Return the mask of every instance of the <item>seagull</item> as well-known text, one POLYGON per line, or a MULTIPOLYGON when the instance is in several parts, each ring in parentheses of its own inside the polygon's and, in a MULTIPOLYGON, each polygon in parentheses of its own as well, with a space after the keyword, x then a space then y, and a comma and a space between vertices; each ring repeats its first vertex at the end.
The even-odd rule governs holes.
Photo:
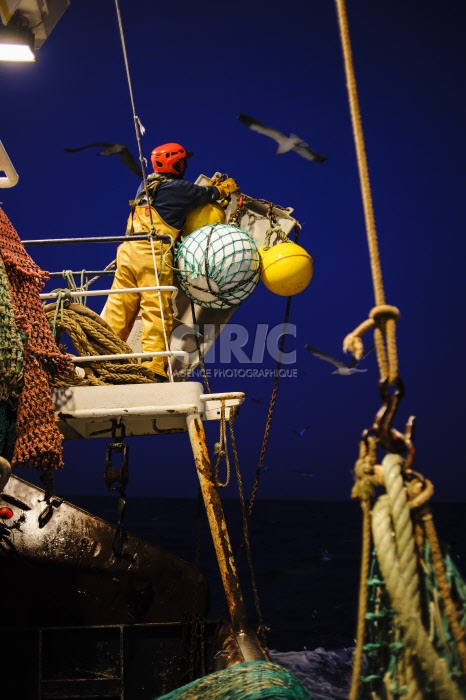
MULTIPOLYGON (((331 363, 337 367, 331 374, 338 374, 344 376, 368 371, 365 369, 358 369, 357 366, 360 362, 353 358, 350 362, 346 364, 320 351, 308 344, 303 347, 313 355, 321 359, 331 363)), ((372 348, 365 352, 362 359, 363 359, 375 348, 372 348)))
POLYGON ((129 150, 128 146, 118 143, 97 142, 76 148, 65 148, 64 151, 68 153, 78 152, 87 148, 95 147, 99 147, 103 149, 96 155, 110 156, 116 154, 118 154, 121 160, 131 172, 141 178, 143 177, 142 169, 129 150))
POLYGON ((252 130, 274 139, 278 144, 276 155, 285 153, 289 151, 293 150, 306 159, 315 162, 322 163, 326 161, 327 157, 319 154, 309 148, 308 144, 304 142, 301 138, 292 133, 287 137, 279 131, 267 126, 261 122, 249 116, 238 112, 237 116, 241 123, 248 127, 252 130))
POLYGON ((305 433, 312 427, 309 425, 307 426, 306 426, 300 430, 293 430, 292 432, 301 437, 304 437, 305 433))

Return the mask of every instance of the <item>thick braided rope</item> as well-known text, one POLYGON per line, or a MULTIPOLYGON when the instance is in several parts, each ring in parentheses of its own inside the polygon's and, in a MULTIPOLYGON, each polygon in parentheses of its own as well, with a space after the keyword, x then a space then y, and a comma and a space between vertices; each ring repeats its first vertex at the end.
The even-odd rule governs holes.
POLYGON ((16 421, 16 430, 17 434, 11 466, 32 466, 38 468, 44 481, 46 474, 62 466, 62 437, 57 426, 48 377, 69 373, 73 367, 70 359, 61 353, 54 340, 42 306, 39 293, 47 276, 32 260, 26 252, 18 235, 5 213, 0 207, 0 250, 9 284, 9 290, 17 327, 25 335, 24 350, 25 365, 23 376, 23 385, 18 402, 16 421))
MULTIPOLYGON (((91 354, 105 354, 132 353, 132 348, 118 338, 110 328, 97 323, 85 315, 79 313, 76 309, 76 304, 74 309, 64 309, 63 316, 64 323, 62 327, 58 326, 58 330, 66 331, 72 341, 75 348, 79 355, 83 356, 91 354)), ((126 360, 127 363, 137 363, 136 358, 126 360)), ((51 312, 46 315, 50 318, 51 312)))
POLYGON ((417 559, 410 508, 402 475, 403 459, 399 454, 387 454, 382 461, 383 475, 385 488, 389 498, 396 544, 396 551, 398 563, 403 573, 405 589, 404 595, 409 599, 411 612, 420 614, 419 577, 417 567, 417 559))
MULTIPOLYGON (((76 304, 70 304, 69 308, 63 309, 63 325, 59 323, 56 330, 66 332, 70 338, 79 356, 118 354, 128 354, 132 352, 132 348, 119 338, 103 319, 86 307, 76 304)), ((155 378, 154 373, 146 367, 139 364, 136 358, 132 359, 128 358, 124 360, 87 362, 82 364, 86 377, 79 377, 74 370, 68 375, 62 377, 58 380, 51 379, 52 386, 98 385, 130 383, 153 383, 155 378)), ((51 323, 55 313, 55 304, 46 307, 46 315, 51 323)))
MULTIPOLYGON (((409 579, 412 569, 408 554, 403 552, 403 544, 400 548, 401 554, 397 552, 398 542, 393 537, 393 531, 400 533, 407 552, 410 548, 406 543, 405 531, 411 529, 407 524, 404 508, 401 504, 402 498, 398 494, 398 481, 392 473, 396 470, 396 464, 401 459, 396 455, 387 455, 383 463, 389 457, 387 469, 388 480, 390 484, 389 489, 393 488, 393 495, 385 494, 379 497, 373 509, 372 519, 373 527, 373 536, 379 564, 396 617, 396 625, 402 632, 402 636, 405 643, 405 664, 410 665, 412 655, 416 658, 426 677, 433 685, 438 700, 460 700, 462 697, 456 685, 449 677, 446 661, 439 656, 428 637, 421 619, 418 605, 419 597, 409 579)), ((414 666, 406 675, 410 680, 410 697, 418 697, 418 687, 420 683, 414 666)), ((409 506, 405 497, 407 510, 409 506)))

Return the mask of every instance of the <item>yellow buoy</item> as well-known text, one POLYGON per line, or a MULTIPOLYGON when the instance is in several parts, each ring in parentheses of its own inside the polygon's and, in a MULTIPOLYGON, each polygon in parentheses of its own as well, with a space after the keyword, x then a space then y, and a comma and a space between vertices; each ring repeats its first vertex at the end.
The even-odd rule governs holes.
POLYGON ((270 291, 280 296, 292 296, 304 290, 311 281, 313 274, 313 259, 304 248, 295 243, 290 241, 278 243, 265 251, 264 246, 260 246, 259 251, 262 263, 261 280, 270 291))
POLYGON ((206 225, 211 225, 219 223, 226 224, 226 215, 224 210, 218 203, 207 203, 187 213, 185 224, 182 231, 183 236, 189 235, 194 231, 206 225))

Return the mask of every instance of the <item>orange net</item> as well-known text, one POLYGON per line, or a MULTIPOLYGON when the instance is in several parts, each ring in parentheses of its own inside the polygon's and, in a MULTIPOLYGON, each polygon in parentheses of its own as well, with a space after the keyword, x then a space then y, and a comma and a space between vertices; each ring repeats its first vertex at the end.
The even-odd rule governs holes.
POLYGON ((13 467, 31 466, 37 469, 46 488, 50 492, 53 481, 53 472, 63 466, 62 455, 62 437, 57 426, 48 377, 72 373, 73 366, 68 357, 61 353, 54 339, 39 296, 48 275, 37 266, 27 253, 16 231, 6 215, 0 207, 0 251, 9 285, 9 290, 17 327, 25 335, 24 348, 25 363, 22 388, 18 401, 16 421, 16 439, 12 462, 13 467))

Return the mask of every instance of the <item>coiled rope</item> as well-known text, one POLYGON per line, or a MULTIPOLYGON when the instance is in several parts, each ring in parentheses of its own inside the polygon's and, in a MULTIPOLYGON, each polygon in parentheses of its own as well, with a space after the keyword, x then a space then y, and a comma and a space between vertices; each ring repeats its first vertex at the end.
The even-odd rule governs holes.
POLYGON ((414 542, 410 508, 402 475, 403 460, 399 455, 389 454, 384 459, 382 465, 386 494, 379 497, 373 508, 372 521, 372 530, 379 564, 392 606, 396 614, 395 623, 404 644, 403 653, 407 684, 407 698, 423 698, 426 680, 432 684, 436 699, 441 700, 459 700, 463 697, 456 684, 450 677, 446 660, 439 655, 428 635, 422 622, 417 568, 418 564, 414 542))
MULTIPOLYGON (((67 334, 79 356, 107 355, 112 354, 128 354, 132 352, 132 348, 116 336, 108 324, 88 307, 73 303, 68 303, 64 306, 59 302, 45 306, 44 310, 58 340, 63 332, 67 334)), ((131 359, 107 361, 83 362, 80 366, 84 372, 85 376, 79 376, 73 368, 68 374, 51 379, 52 386, 95 386, 108 384, 149 383, 156 381, 154 373, 135 359, 131 359)))

